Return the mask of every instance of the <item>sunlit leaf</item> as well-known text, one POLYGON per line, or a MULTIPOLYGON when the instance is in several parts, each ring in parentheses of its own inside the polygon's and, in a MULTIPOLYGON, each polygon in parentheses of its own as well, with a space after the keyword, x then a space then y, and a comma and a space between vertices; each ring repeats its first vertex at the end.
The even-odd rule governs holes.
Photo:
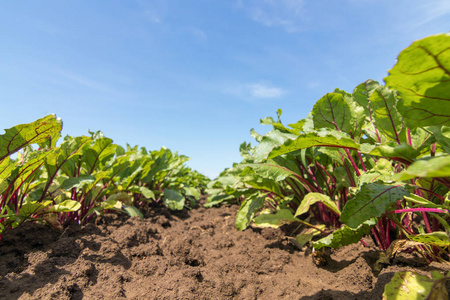
POLYGON ((31 144, 37 144, 46 142, 49 138, 53 138, 55 144, 62 128, 62 122, 54 115, 49 115, 45 117, 28 124, 21 124, 5 130, 5 134, 0 135, 0 161, 24 147, 31 144))
POLYGON ((182 210, 184 207, 185 201, 185 197, 182 195, 177 191, 165 188, 164 193, 164 204, 166 204, 169 209, 174 210, 182 210))
POLYGON ((417 177, 450 177, 450 155, 446 155, 442 156, 434 157, 429 157, 422 159, 418 160, 413 163, 405 170, 393 176, 392 180, 406 180, 411 179, 417 177))
POLYGON ((356 195, 347 202, 342 211, 342 214, 340 220, 345 224, 352 228, 356 228, 365 221, 375 217, 379 217, 386 212, 387 208, 397 201, 410 194, 402 185, 392 185, 376 183, 369 184, 363 185, 356 195))
POLYGON ((371 228, 377 224, 376 219, 371 219, 364 222, 355 228, 344 225, 340 228, 336 230, 331 234, 319 240, 312 243, 315 249, 320 249, 324 247, 336 248, 358 242, 363 236, 369 233, 371 228))
POLYGON ((398 109, 410 126, 417 126, 450 125, 450 34, 446 33, 428 37, 417 41, 400 53, 396 65, 389 71, 389 75, 384 80, 389 87, 397 90, 401 98, 398 109))

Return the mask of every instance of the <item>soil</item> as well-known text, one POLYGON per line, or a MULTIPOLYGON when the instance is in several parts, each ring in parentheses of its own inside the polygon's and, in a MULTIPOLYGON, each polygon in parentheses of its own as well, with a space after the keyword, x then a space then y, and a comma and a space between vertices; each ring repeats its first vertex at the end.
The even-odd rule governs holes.
POLYGON ((153 208, 145 213, 145 220, 114 214, 107 214, 86 225, 72 224, 62 232, 42 224, 27 223, 22 226, 6 232, 0 242, 0 299, 271 299, 381 299, 385 284, 389 282, 395 272, 409 270, 428 275, 430 270, 449 271, 448 266, 436 263, 428 264, 413 254, 400 254, 380 272, 374 268, 378 253, 374 246, 365 247, 360 243, 333 250, 323 266, 315 265, 310 248, 300 250, 286 238, 292 228, 250 228, 241 232, 235 229, 234 220, 238 207, 228 204, 217 208, 197 208, 189 211, 171 212, 163 208, 153 208))

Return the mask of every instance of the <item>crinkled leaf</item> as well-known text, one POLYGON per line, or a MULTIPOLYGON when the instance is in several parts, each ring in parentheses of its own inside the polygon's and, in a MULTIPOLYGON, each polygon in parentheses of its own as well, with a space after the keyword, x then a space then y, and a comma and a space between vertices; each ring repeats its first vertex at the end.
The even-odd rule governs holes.
POLYGON ((401 115, 397 110, 397 104, 398 100, 395 96, 394 92, 384 87, 380 86, 374 90, 370 97, 370 107, 372 110, 375 122, 375 125, 379 133, 387 137, 393 141, 400 141, 400 134, 404 127, 403 119, 401 115))
POLYGON ((287 125, 293 128, 293 132, 297 134, 299 134, 304 131, 303 130, 304 124, 305 126, 306 119, 302 119, 295 123, 289 124, 287 125))
POLYGON ((33 178, 32 174, 38 174, 41 167, 44 163, 49 154, 53 152, 53 149, 48 152, 36 152, 36 155, 32 158, 28 160, 25 164, 17 166, 15 169, 13 169, 8 180, 9 182, 14 184, 14 189, 18 189, 22 187, 26 182, 30 182, 33 178))
POLYGON ((60 188, 63 190, 69 190, 73 188, 81 188, 87 184, 95 182, 96 180, 95 176, 89 175, 82 175, 78 177, 72 177, 67 179, 61 184, 60 188))
POLYGON ((165 205, 166 204, 169 209, 174 210, 182 210, 184 207, 185 201, 185 197, 182 195, 177 191, 170 189, 165 188, 167 189, 164 189, 164 197, 163 201, 165 205))
POLYGON ((9 157, 7 157, 1 161, 0 162, 0 194, 3 194, 7 189, 10 183, 8 180, 8 178, 11 174, 15 167, 15 162, 11 161, 9 157))
POLYGON ((434 138, 435 137, 437 141, 442 147, 446 153, 450 154, 450 126, 431 126, 426 128, 433 133, 434 138))
POLYGON ((286 140, 290 139, 294 139, 298 136, 290 133, 282 132, 278 130, 272 130, 265 134, 262 138, 259 145, 255 147, 254 158, 255 162, 260 162, 268 158, 269 154, 275 147, 282 146, 286 140))
POLYGON ((318 235, 322 232, 316 229, 317 228, 322 229, 320 230, 325 230, 326 226, 325 224, 320 224, 316 226, 316 228, 309 228, 304 232, 303 233, 296 236, 295 239, 296 244, 301 248, 306 245, 309 241, 311 241, 313 237, 318 235))
POLYGON ((369 105, 370 101, 369 99, 374 90, 380 86, 380 84, 376 81, 370 79, 358 85, 353 91, 352 96, 353 98, 360 106, 364 108, 367 116, 370 117, 372 113, 369 105))
POLYGON ((302 221, 294 217, 290 210, 286 209, 282 209, 273 214, 262 214, 254 218, 253 220, 256 226, 261 227, 268 227, 277 228, 285 224, 288 224, 293 222, 297 222, 302 221))
POLYGON ((337 131, 322 129, 322 130, 310 133, 302 134, 292 139, 289 138, 285 140, 283 144, 279 146, 274 144, 270 152, 262 153, 257 153, 261 156, 258 156, 255 152, 255 161, 256 161, 268 158, 273 158, 283 154, 291 152, 302 149, 309 148, 315 146, 320 146, 333 147, 354 149, 358 149, 359 145, 345 134, 337 131))
POLYGON ((27 145, 47 142, 49 138, 53 138, 52 144, 56 143, 58 137, 62 128, 62 121, 54 115, 49 115, 31 123, 18 125, 6 130, 4 135, 0 135, 0 162, 5 158, 16 152, 27 145))
POLYGON ((366 172, 362 174, 358 178, 358 186, 362 186, 366 184, 375 182, 379 181, 386 182, 391 181, 391 177, 396 172, 394 168, 389 160, 382 158, 380 158, 373 167, 366 172))
POLYGON ((140 193, 146 198, 149 199, 156 199, 155 196, 154 192, 151 190, 145 187, 141 186, 139 188, 140 193))
MULTIPOLYGON (((92 139, 91 137, 81 136, 73 138, 69 137, 60 145, 60 147, 56 148, 47 156, 45 166, 47 170, 49 178, 53 178, 58 170, 62 168, 71 158, 82 155, 84 150, 89 144, 92 139)), ((67 164, 71 166, 70 170, 65 173, 72 177, 75 177, 73 164, 67 164)))
POLYGON ((200 192, 197 188, 191 187, 182 187, 183 191, 186 196, 190 196, 198 200, 200 199, 200 192))
POLYGON ((223 202, 228 201, 235 200, 235 196, 234 195, 220 194, 222 195, 217 195, 208 197, 207 201, 208 202, 204 204, 204 207, 213 207, 213 206, 221 204, 223 202))
POLYGON ((348 188, 352 186, 352 180, 344 167, 337 167, 333 169, 333 176, 335 177, 336 185, 337 183, 337 188, 343 188, 341 187, 348 188))
POLYGON ((129 203, 131 202, 131 198, 129 194, 126 192, 120 192, 113 194, 108 197, 107 200, 108 201, 119 201, 123 203, 129 203))
POLYGON ((74 212, 80 209, 81 208, 81 204, 79 202, 72 200, 66 200, 58 204, 55 204, 52 208, 47 211, 51 212, 74 212))
POLYGON ((95 171, 101 166, 104 166, 108 160, 114 156, 116 150, 116 146, 111 139, 103 137, 104 138, 99 138, 95 139, 94 143, 86 151, 82 158, 83 163, 86 165, 87 173, 91 174, 95 171))
POLYGON ((258 133, 252 128, 250 131, 250 135, 259 143, 260 143, 263 137, 263 136, 258 133))
POLYGON ((343 93, 328 93, 317 101, 312 110, 314 125, 315 129, 328 128, 339 131, 349 132, 353 129, 351 108, 345 99, 343 93))
POLYGON ((448 247, 450 244, 449 236, 446 232, 438 231, 434 231, 436 232, 412 235, 408 236, 410 240, 426 244, 443 247, 448 247))
POLYGON ((235 223, 235 227, 239 230, 244 230, 248 227, 254 216, 256 212, 260 210, 264 205, 265 200, 260 194, 254 194, 249 197, 242 203, 240 208, 236 216, 235 223))
POLYGON ((365 221, 375 217, 379 217, 386 212, 387 208, 397 201, 410 194, 402 185, 391 185, 376 183, 370 183, 362 186, 355 196, 349 200, 344 207, 342 213, 340 220, 352 228, 356 228, 365 221))
POLYGON ((320 249, 324 247, 336 248, 356 243, 361 240, 364 235, 368 234, 371 228, 376 225, 377 221, 375 219, 371 219, 364 222, 355 228, 352 228, 346 225, 342 225, 341 228, 336 230, 331 234, 319 240, 312 243, 315 249, 320 249))
POLYGON ((328 157, 330 158, 336 163, 340 165, 342 165, 344 160, 345 161, 349 159, 348 158, 346 154, 344 149, 338 148, 326 147, 322 147, 318 149, 319 152, 324 154, 328 157))
POLYGON ((385 286, 382 300, 402 300, 419 299, 442 300, 448 299, 448 293, 445 285, 445 281, 441 281, 437 282, 427 276, 421 275, 417 273, 407 271, 409 272, 403 272, 395 273, 391 281, 385 286))
POLYGON ((50 200, 45 200, 40 202, 34 201, 28 201, 22 205, 20 209, 19 210, 19 216, 23 218, 27 218, 33 214, 37 213, 43 210, 52 205, 52 201, 50 200))
POLYGON ((362 127, 366 120, 365 110, 353 97, 353 95, 348 93, 343 90, 336 88, 334 93, 339 93, 343 95, 345 100, 349 106, 351 115, 350 120, 351 128, 346 132, 359 143, 362 131, 362 127))
POLYGON ((411 179, 417 177, 450 177, 450 155, 444 155, 446 156, 429 157, 422 159, 418 160, 413 163, 405 170, 393 176, 393 180, 401 181, 411 179))
POLYGON ((318 193, 308 193, 303 199, 294 216, 296 217, 309 211, 311 205, 312 205, 318 202, 322 203, 327 207, 338 215, 340 215, 340 212, 336 204, 332 201, 330 197, 326 195, 318 193))
POLYGON ((137 208, 133 206, 123 205, 122 208, 130 217, 140 217, 138 218, 144 219, 143 215, 142 214, 137 208))
MULTIPOLYGON (((420 155, 420 152, 407 144, 399 144, 395 142, 389 142, 382 145, 377 146, 370 150, 368 154, 387 158, 400 158, 404 160, 412 162, 417 157, 420 155)), ((366 152, 360 151, 364 154, 366 152)))
POLYGON ((251 168, 255 173, 258 176, 276 181, 276 182, 281 181, 291 176, 296 175, 293 172, 281 166, 277 165, 273 165, 266 163, 263 163, 259 164, 242 164, 239 166, 243 168, 247 167, 251 168))
POLYGON ((396 65, 389 71, 389 75, 384 80, 388 86, 398 91, 402 100, 399 104, 398 108, 408 124, 413 127, 416 126, 450 125, 450 34, 446 33, 425 38, 417 41, 400 53, 396 65))

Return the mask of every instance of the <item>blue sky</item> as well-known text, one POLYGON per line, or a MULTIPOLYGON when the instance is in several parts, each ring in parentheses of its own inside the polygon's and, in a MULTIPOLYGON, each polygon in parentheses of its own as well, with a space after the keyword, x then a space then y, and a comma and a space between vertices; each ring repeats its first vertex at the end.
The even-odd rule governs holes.
POLYGON ((190 157, 188 165, 212 178, 234 162, 240 162, 239 146, 243 141, 251 142, 250 129, 263 133, 270 129, 260 125, 259 120, 267 116, 275 117, 277 108, 283 109, 282 121, 286 124, 293 123, 305 117, 319 98, 337 87, 351 92, 356 85, 370 78, 381 81, 393 65, 399 52, 415 40, 450 30, 450 0, 209 0, 95 1, 87 0, 71 1, 0 1, 0 74, 1 128, 8 128, 18 124, 31 122, 53 112, 64 121, 63 135, 88 135, 88 131, 101 130, 116 143, 143 146, 151 150, 164 146, 190 157))

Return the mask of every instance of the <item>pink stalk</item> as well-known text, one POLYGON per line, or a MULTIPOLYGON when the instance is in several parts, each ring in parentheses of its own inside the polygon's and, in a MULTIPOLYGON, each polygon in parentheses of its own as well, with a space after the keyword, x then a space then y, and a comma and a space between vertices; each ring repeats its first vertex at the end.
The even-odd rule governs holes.
POLYGON ((361 153, 357 152, 357 154, 359 158, 360 162, 364 172, 368 172, 367 171, 366 167, 363 161, 361 153))
POLYGON ((359 170, 348 149, 349 148, 345 148, 345 151, 354 169, 357 176, 359 177, 362 174, 359 171, 359 170))
POLYGON ((407 209, 400 209, 392 211, 386 212, 385 214, 397 213, 412 212, 420 212, 425 213, 423 212, 440 213, 449 213, 449 211, 445 209, 429 208, 409 208, 407 209))
POLYGON ((377 230, 375 226, 374 228, 373 226, 372 231, 374 238, 379 246, 382 250, 383 251, 387 250, 385 249, 383 244, 381 242, 378 231, 377 230))
POLYGON ((409 128, 407 128, 408 143, 411 147, 412 145, 411 133, 409 128))

